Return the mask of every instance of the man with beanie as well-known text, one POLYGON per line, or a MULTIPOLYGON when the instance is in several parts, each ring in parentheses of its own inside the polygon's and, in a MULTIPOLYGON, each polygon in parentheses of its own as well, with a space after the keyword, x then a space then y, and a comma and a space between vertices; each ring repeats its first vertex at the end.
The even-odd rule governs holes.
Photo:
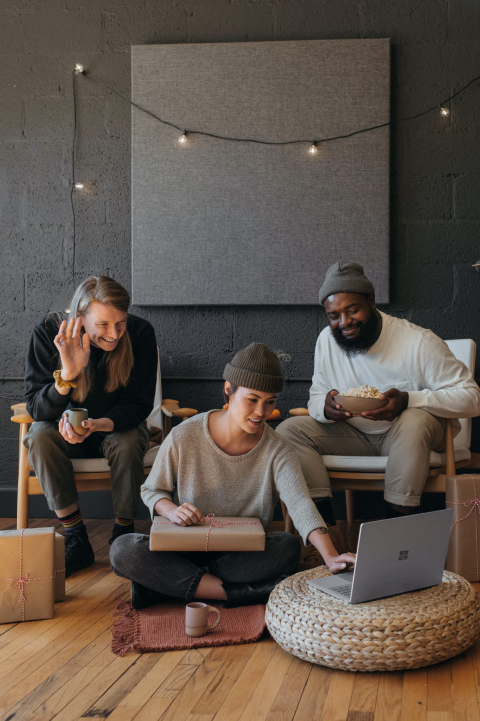
MULTIPOLYGON (((385 499, 398 514, 412 513, 420 503, 421 494, 428 474, 430 451, 442 452, 445 448, 445 418, 472 417, 480 414, 480 390, 465 365, 455 358, 444 341, 431 331, 379 311, 375 304, 374 288, 360 264, 352 262, 337 262, 329 268, 319 294, 320 302, 325 308, 329 326, 320 333, 315 350, 314 372, 308 406, 309 416, 290 418, 278 426, 277 432, 295 447, 311 494, 324 518, 329 521, 328 511, 325 507, 331 495, 330 481, 321 455, 368 456, 388 456, 385 477, 385 499), (334 397, 340 392, 367 384, 377 387, 388 402, 382 408, 357 415, 342 410, 334 397)), ((455 435, 460 429, 456 419, 453 424, 455 435)))

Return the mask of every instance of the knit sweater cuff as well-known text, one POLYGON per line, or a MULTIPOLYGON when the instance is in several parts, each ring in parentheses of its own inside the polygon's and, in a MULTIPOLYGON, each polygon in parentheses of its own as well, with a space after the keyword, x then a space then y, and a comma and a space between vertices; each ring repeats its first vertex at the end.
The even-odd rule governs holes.
POLYGON ((53 383, 47 388, 46 397, 52 408, 58 409, 60 414, 66 409, 69 403, 71 392, 65 395, 59 393, 56 388, 55 383, 53 383))

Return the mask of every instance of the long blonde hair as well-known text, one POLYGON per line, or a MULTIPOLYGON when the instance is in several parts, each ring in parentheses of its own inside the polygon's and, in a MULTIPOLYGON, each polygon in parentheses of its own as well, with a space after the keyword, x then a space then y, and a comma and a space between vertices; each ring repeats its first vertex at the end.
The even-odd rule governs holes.
MULTIPOLYGON (((69 318, 84 317, 87 313, 91 302, 98 302, 109 305, 122 312, 127 313, 130 303, 130 296, 126 289, 116 281, 106 276, 94 276, 83 281, 76 290, 71 302, 69 318)), ((130 337, 126 329, 115 349, 109 352, 106 359, 107 371, 107 379, 105 390, 109 393, 127 385, 134 363, 134 357, 130 337)), ((73 389, 72 398, 78 402, 83 402, 92 387, 93 375, 90 362, 78 378, 77 387, 73 389)))

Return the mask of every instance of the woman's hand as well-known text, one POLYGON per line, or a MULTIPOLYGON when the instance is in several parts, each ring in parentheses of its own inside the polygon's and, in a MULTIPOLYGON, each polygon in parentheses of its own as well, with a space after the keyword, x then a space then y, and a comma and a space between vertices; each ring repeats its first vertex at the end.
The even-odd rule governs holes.
POLYGON ((81 329, 82 325, 80 316, 76 321, 72 317, 67 326, 67 321, 63 321, 60 326, 58 334, 54 337, 54 344, 59 351, 62 364, 62 371, 61 376, 63 380, 74 380, 88 364, 90 353, 90 340, 88 334, 85 333, 81 339, 81 329))
POLYGON ((172 523, 175 523, 181 526, 187 526, 196 525, 204 521, 204 518, 202 514, 193 504, 187 503, 183 503, 183 504, 173 509, 167 517, 172 523))
MULTIPOLYGON (((67 415, 63 415, 59 422, 59 431, 63 438, 68 442, 72 444, 82 443, 95 429, 93 425, 89 427, 84 435, 80 435, 75 432, 73 428, 69 422, 67 415)), ((95 421, 84 421, 82 424, 83 428, 88 423, 95 423, 95 421)))
POLYGON ((345 553, 325 560, 328 567, 330 571, 334 574, 336 574, 344 570, 349 566, 355 565, 356 558, 355 554, 351 553, 345 553))

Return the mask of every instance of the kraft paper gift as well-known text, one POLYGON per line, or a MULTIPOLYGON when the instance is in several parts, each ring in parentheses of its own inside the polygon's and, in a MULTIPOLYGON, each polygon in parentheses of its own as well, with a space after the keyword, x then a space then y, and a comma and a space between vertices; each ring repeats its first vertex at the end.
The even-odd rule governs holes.
POLYGON ((474 582, 479 580, 480 564, 480 551, 479 547, 480 537, 479 519, 480 509, 480 475, 465 474, 456 476, 446 476, 446 508, 454 508, 454 514, 446 565, 446 569, 462 576, 469 581, 474 582))
POLYGON ((214 517, 211 513, 203 523, 192 526, 179 526, 162 517, 155 518, 150 535, 150 551, 175 551, 179 552, 192 551, 265 551, 265 532, 259 518, 214 517))
POLYGON ((55 575, 54 570, 54 551, 55 535, 54 528, 40 528, 36 529, 0 531, 0 623, 8 623, 26 620, 33 620, 53 618, 54 610, 55 575))
POLYGON ((54 558, 55 584, 55 593, 54 598, 55 602, 60 602, 65 600, 65 540, 62 534, 55 533, 54 558))

